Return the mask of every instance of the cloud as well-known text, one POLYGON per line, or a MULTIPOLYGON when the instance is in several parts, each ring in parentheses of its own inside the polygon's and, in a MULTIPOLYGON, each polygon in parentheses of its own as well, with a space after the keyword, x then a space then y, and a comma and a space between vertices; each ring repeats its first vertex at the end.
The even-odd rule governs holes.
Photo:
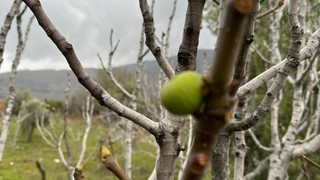
MULTIPOLYGON (((74 47, 79 58, 84 66, 89 67, 99 67, 99 62, 96 53, 100 53, 103 57, 107 58, 109 48, 109 36, 111 28, 114 29, 114 44, 119 38, 120 44, 114 58, 114 65, 120 65, 134 63, 137 55, 139 39, 142 21, 138 1, 126 0, 93 0, 89 1, 85 0, 68 0, 48 1, 42 0, 42 6, 55 25, 60 31, 74 47)), ((27 46, 23 55, 19 69, 48 69, 52 68, 57 69, 68 69, 68 66, 61 62, 65 61, 62 55, 40 27, 34 21, 27 46)), ((186 1, 178 0, 177 10, 172 29, 170 39, 170 46, 169 55, 175 55, 179 47, 182 37, 184 20, 187 3, 186 1)), ((155 12, 156 34, 159 35, 166 30, 168 19, 172 10, 172 0, 157 0, 155 8, 155 12)), ((0 72, 9 71, 16 44, 16 26, 13 25, 7 40, 5 52, 5 62, 1 67, 0 72)), ((214 43, 214 38, 207 29, 203 29, 200 39, 199 48, 212 48, 214 43)), ((3 20, 11 5, 11 1, 0 1, 0 23, 3 24, 3 20)), ((25 26, 31 14, 29 11, 24 18, 24 24, 25 26)), ((146 58, 153 59, 151 55, 146 58)))

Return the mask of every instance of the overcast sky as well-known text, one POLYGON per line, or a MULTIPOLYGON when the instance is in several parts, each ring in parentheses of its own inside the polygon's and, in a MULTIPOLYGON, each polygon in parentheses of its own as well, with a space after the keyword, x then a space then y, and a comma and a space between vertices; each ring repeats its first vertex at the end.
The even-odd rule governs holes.
MULTIPOLYGON (((134 63, 137 53, 142 20, 140 12, 138 0, 41 0, 44 9, 55 25, 58 29, 74 47, 78 56, 84 67, 101 67, 97 55, 99 52, 103 58, 107 59, 109 48, 109 39, 110 29, 114 28, 114 41, 120 39, 120 43, 117 51, 114 57, 114 65, 117 66, 125 64, 134 63)), ((68 65, 59 51, 36 22, 34 22, 25 51, 22 57, 19 67, 20 70, 25 69, 33 70, 40 69, 68 69, 68 65)), ((173 56, 177 53, 182 37, 185 13, 187 5, 187 0, 178 0, 178 4, 176 14, 172 28, 170 39, 170 48, 169 55, 173 56)), ((156 34, 159 35, 166 30, 168 19, 172 10, 172 0, 158 0, 155 7, 155 16, 156 34)), ((4 61, 0 69, 0 73, 10 71, 11 67, 11 63, 14 56, 17 41, 16 36, 16 26, 13 25, 7 39, 7 43, 5 48, 4 61)), ((204 24, 200 37, 199 48, 209 49, 213 47, 215 39, 206 28, 204 24)), ((2 26, 5 16, 12 4, 12 0, 0 0, 0 25, 2 26)), ((29 11, 24 17, 25 24, 31 15, 29 11)), ((153 59, 150 54, 146 59, 153 59)))

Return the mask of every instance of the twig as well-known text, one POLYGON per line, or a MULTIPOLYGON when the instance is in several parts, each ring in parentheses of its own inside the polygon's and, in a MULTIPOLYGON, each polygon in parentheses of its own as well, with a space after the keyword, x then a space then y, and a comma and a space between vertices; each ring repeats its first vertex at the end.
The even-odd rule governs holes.
POLYGON ((113 73, 112 66, 112 62, 114 54, 116 51, 120 42, 120 40, 119 39, 114 47, 113 44, 113 29, 111 29, 109 40, 110 42, 110 47, 108 63, 108 68, 106 68, 103 62, 102 58, 99 54, 97 55, 100 61, 102 67, 105 73, 106 72, 108 74, 112 82, 123 94, 129 98, 131 98, 131 94, 123 87, 115 77, 113 73))
POLYGON ((165 43, 164 49, 164 53, 166 57, 168 57, 169 41, 170 34, 171 30, 172 22, 173 24, 173 19, 175 15, 176 11, 177 3, 178 0, 174 0, 173 4, 173 8, 170 16, 169 19, 166 32, 165 37, 164 43, 165 43))
POLYGON ((301 180, 303 177, 303 176, 308 180, 310 180, 310 178, 308 174, 307 168, 307 164, 308 162, 301 157, 301 168, 299 176, 298 175, 297 180, 301 180))
POLYGON ((272 149, 261 144, 255 135, 252 131, 253 130, 249 129, 247 131, 250 135, 257 147, 265 151, 270 152, 272 151, 272 149))
MULTIPOLYGON (((65 98, 64 111, 64 115, 63 117, 64 121, 64 125, 63 136, 67 152, 68 164, 71 164, 71 152, 70 147, 68 142, 67 133, 68 120, 69 106, 69 96, 71 84, 71 78, 69 73, 67 73, 67 79, 68 77, 67 86, 65 90, 65 98)), ((68 171, 69 173, 71 172, 69 171, 68 171)))
POLYGON ((283 6, 284 2, 284 0, 278 0, 276 4, 274 4, 276 5, 266 11, 259 14, 256 18, 259 19, 272 13, 278 9, 282 6, 283 6))
POLYGON ((220 6, 220 2, 217 0, 212 0, 216 5, 220 6))
POLYGON ((41 127, 39 123, 39 118, 36 118, 36 125, 39 131, 42 138, 48 145, 52 147, 56 147, 55 143, 54 145, 55 142, 53 143, 46 137, 43 131, 42 125, 41 127))
POLYGON ((320 165, 307 157, 303 154, 301 156, 302 159, 307 161, 309 163, 315 167, 320 170, 320 165))
POLYGON ((93 113, 94 108, 94 104, 91 99, 91 97, 89 94, 87 97, 85 108, 86 106, 85 110, 84 108, 83 110, 85 114, 86 128, 84 132, 84 134, 82 140, 82 146, 81 151, 79 156, 78 161, 76 166, 79 167, 82 163, 83 165, 83 161, 86 150, 86 144, 89 133, 91 128, 93 113))
POLYGON ((46 180, 46 174, 45 170, 42 166, 38 160, 36 160, 36 165, 41 175, 41 178, 42 180, 46 180))

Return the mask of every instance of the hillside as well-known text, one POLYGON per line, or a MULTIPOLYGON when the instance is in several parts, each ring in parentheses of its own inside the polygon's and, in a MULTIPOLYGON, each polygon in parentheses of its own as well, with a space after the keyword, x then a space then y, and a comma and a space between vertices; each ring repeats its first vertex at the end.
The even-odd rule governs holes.
MULTIPOLYGON (((38 70, 36 71, 22 70, 18 72, 16 82, 17 88, 30 91, 31 96, 41 99, 51 99, 64 100, 64 92, 67 85, 67 73, 69 72, 71 75, 71 95, 77 91, 81 88, 83 88, 78 82, 76 78, 70 70, 38 70)), ((160 71, 160 69, 156 61, 145 61, 143 65, 144 73, 146 73, 149 78, 155 78, 160 71)), ((10 73, 2 73, 0 76, 0 99, 4 99, 7 98, 10 73)), ((203 66, 204 53, 206 53, 208 59, 212 59, 213 54, 213 50, 199 50, 197 58, 198 60, 197 70, 201 73, 203 66)), ((128 71, 133 73, 135 69, 135 64, 130 64, 128 65, 124 65, 116 68, 124 69, 128 71)), ((86 69, 88 73, 91 77, 95 78, 98 71, 98 69, 86 69)), ((175 66, 175 57, 171 57, 170 61, 173 66, 175 66)))

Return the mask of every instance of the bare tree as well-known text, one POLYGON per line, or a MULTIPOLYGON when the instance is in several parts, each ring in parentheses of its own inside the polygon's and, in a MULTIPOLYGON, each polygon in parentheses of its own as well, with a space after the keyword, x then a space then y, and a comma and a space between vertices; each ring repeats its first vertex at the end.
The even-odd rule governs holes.
MULTIPOLYGON (((320 148, 318 128, 319 122, 319 81, 316 67, 320 36, 319 30, 315 31, 304 44, 303 36, 305 9, 305 1, 289 0, 288 5, 288 17, 290 36, 290 43, 286 57, 283 61, 278 48, 279 39, 278 28, 283 9, 283 1, 279 0, 266 11, 260 12, 260 1, 246 0, 228 0, 218 2, 220 11, 219 18, 219 30, 212 67, 203 77, 202 95, 204 99, 200 109, 192 114, 196 123, 193 140, 184 170, 182 174, 182 179, 201 179, 211 158, 213 179, 228 179, 230 174, 229 161, 230 144, 232 136, 236 132, 235 168, 234 175, 235 179, 253 179, 259 176, 263 170, 269 167, 268 179, 288 179, 288 166, 293 159, 313 153, 320 148), (265 71, 248 81, 246 77, 250 59, 250 47, 253 41, 256 18, 265 18, 269 16, 271 20, 269 42, 270 59, 266 58, 259 48, 253 47, 254 51, 267 63, 272 63, 265 71), (293 89, 292 113, 290 123, 282 136, 279 132, 279 124, 280 120, 278 116, 279 104, 282 98, 281 92, 287 81, 293 89), (259 148, 270 153, 267 158, 260 160, 255 170, 244 176, 245 169, 244 162, 247 150, 244 131, 247 131, 250 136, 259 148), (270 128, 271 139, 269 147, 263 145, 255 135, 253 127, 264 119, 269 112, 271 112, 270 128), (247 112, 250 95, 265 83, 269 86, 263 98, 253 112, 247 112), (297 139, 299 133, 303 134, 304 139, 297 139), (316 103, 310 103, 314 98, 316 103), (312 104, 309 109, 305 107, 312 104), (301 95, 305 93, 305 98, 301 95)), ((179 138, 182 125, 185 117, 166 112, 164 118, 158 122, 136 111, 134 104, 126 106, 113 97, 87 74, 83 68, 72 46, 57 29, 52 23, 42 8, 39 0, 23 0, 36 16, 39 24, 62 53, 79 81, 101 105, 106 107, 144 129, 154 136, 159 146, 159 154, 156 170, 158 179, 173 179, 177 156, 184 148, 180 145, 179 138)), ((186 15, 182 40, 177 57, 177 67, 172 67, 166 57, 166 48, 162 48, 155 34, 153 14, 147 0, 139 0, 140 8, 144 24, 145 43, 154 56, 165 75, 170 79, 177 73, 187 70, 195 70, 199 36, 201 27, 202 17, 205 1, 201 0, 189 0, 186 15)), ((58 142, 57 148, 61 145, 62 136, 58 139, 50 136, 58 142)), ((136 94, 126 93, 135 98, 136 94)), ((161 117, 162 113, 156 116, 161 117)))
MULTIPOLYGON (((148 54, 149 50, 144 50, 144 46, 143 25, 139 44, 139 51, 138 51, 135 74, 136 79, 134 85, 132 92, 130 93, 120 84, 114 76, 112 70, 112 60, 113 56, 117 49, 119 42, 118 40, 114 48, 113 45, 113 40, 112 36, 113 34, 113 30, 111 30, 110 37, 110 45, 111 51, 110 49, 109 56, 108 69, 105 68, 103 64, 102 58, 98 55, 99 58, 104 70, 105 70, 111 79, 114 85, 126 96, 130 99, 129 102, 129 106, 132 110, 136 111, 137 109, 137 97, 140 92, 141 88, 141 78, 142 68, 143 64, 142 64, 144 57, 148 54)), ((132 122, 130 121, 126 121, 126 126, 124 136, 124 144, 123 142, 125 161, 125 171, 128 177, 131 178, 131 171, 132 167, 131 163, 132 147, 132 142, 131 138, 132 134, 132 122)))
MULTIPOLYGON (((69 114, 68 107, 68 102, 71 84, 70 81, 70 74, 68 74, 68 84, 65 93, 65 103, 64 118, 63 116, 64 122, 64 126, 63 131, 58 138, 53 124, 49 116, 49 125, 50 129, 47 129, 44 125, 44 117, 37 118, 36 123, 38 129, 40 133, 43 140, 50 146, 56 149, 60 159, 62 163, 65 167, 68 173, 69 180, 73 180, 75 172, 75 167, 81 167, 84 163, 84 159, 87 147, 87 140, 91 127, 93 115, 94 103, 92 102, 92 98, 88 95, 86 100, 83 105, 82 112, 83 119, 85 120, 86 126, 82 136, 82 143, 79 147, 76 152, 79 152, 79 156, 75 166, 71 160, 71 158, 74 154, 71 150, 67 136, 68 122, 68 112, 69 114), (62 141, 64 141, 66 150, 66 156, 63 152, 61 145, 62 141)), ((79 177, 83 177, 80 174, 79 177)))
MULTIPOLYGON (((212 71, 205 85, 208 90, 207 99, 220 98, 216 103, 205 102, 205 106, 204 110, 196 113, 200 122, 194 143, 185 170, 184 177, 195 178, 199 179, 202 175, 211 153, 207 150, 207 146, 211 147, 217 134, 223 125, 229 121, 230 108, 232 104, 228 94, 230 79, 233 67, 233 62, 239 46, 239 39, 243 31, 244 25, 245 14, 249 12, 251 8, 251 2, 247 1, 243 3, 236 0, 235 4, 230 3, 228 10, 232 13, 237 13, 241 16, 225 16, 227 26, 232 25, 232 31, 227 31, 220 36, 222 45, 221 50, 229 46, 233 47, 231 53, 219 53, 215 61, 216 65, 212 71), (218 125, 211 134, 203 139, 201 133, 212 123, 218 125), (224 78, 217 75, 221 74, 222 66, 227 74, 224 78), (200 169, 195 172, 190 171, 195 167, 200 165, 200 169), (230 37, 229 33, 236 34, 235 38, 227 39, 225 38, 230 37), (200 142, 204 140, 204 144, 208 143, 205 147, 200 142), (212 117, 218 121, 209 121, 212 117), (196 137, 200 137, 199 141, 196 137), (198 152, 201 152, 199 157, 198 152)), ((32 10, 37 17, 40 26, 47 30, 48 35, 65 56, 71 68, 83 86, 87 88, 100 104, 105 106, 122 116, 134 122, 147 130, 155 136, 160 148, 160 154, 157 166, 157 175, 158 179, 172 179, 174 175, 175 160, 177 156, 182 149, 178 142, 178 137, 183 118, 169 113, 160 123, 156 123, 139 113, 123 105, 118 101, 109 95, 101 86, 91 79, 82 67, 70 43, 61 43, 63 37, 50 21, 41 7, 39 1, 30 1, 26 0, 25 2, 32 10)), ((178 65, 175 72, 195 69, 198 41, 204 1, 189 1, 186 17, 184 35, 180 51, 178 55, 178 65)), ((146 39, 146 43, 150 50, 156 58, 160 66, 169 78, 173 76, 173 70, 161 49, 156 42, 154 34, 154 29, 153 18, 147 2, 140 0, 140 7, 144 20, 146 39)))
MULTIPOLYGON (((21 25, 22 21, 22 16, 26 10, 27 6, 20 12, 19 5, 20 7, 20 5, 19 1, 15 1, 13 4, 11 11, 8 15, 4 27, 2 30, 5 30, 0 34, 5 36, 3 36, 3 38, 2 42, 4 41, 5 42, 6 35, 12 21, 12 18, 10 21, 10 17, 14 17, 16 12, 17 32, 18 36, 18 40, 15 57, 14 58, 12 64, 10 80, 9 91, 9 97, 7 105, 5 109, 5 112, 2 118, 2 129, 0 137, 0 162, 1 164, 3 158, 3 154, 9 131, 9 123, 14 105, 16 93, 15 92, 15 84, 17 72, 17 69, 22 55, 27 42, 27 40, 30 30, 30 28, 34 18, 34 16, 31 17, 29 21, 24 36, 23 34, 21 25)), ((2 58, 3 54, 3 48, 0 52, 1 52, 1 56, 0 58, 2 58)), ((0 64, 1 65, 2 60, 0 64)))

